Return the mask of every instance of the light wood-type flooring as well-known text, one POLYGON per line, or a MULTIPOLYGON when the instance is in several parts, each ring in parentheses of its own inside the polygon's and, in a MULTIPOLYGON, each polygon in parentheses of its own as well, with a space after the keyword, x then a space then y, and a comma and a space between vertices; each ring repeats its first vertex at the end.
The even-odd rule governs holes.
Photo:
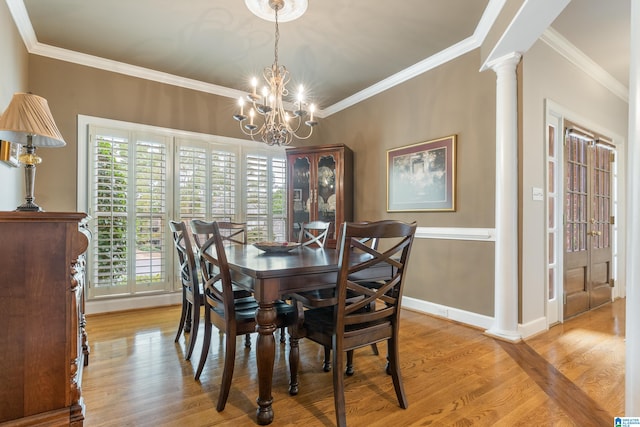
MULTIPOLYGON (((402 371, 409 407, 405 410, 398 407, 391 379, 384 371, 386 347, 379 344, 381 356, 374 356, 369 346, 355 352, 355 375, 345 379, 348 425, 353 426, 381 427, 410 426, 561 426, 597 427, 613 425, 613 416, 624 416, 624 346, 625 300, 617 301, 553 327, 549 331, 518 344, 506 343, 484 335, 483 331, 423 314, 403 310, 400 341, 402 371)), ((202 339, 199 335, 192 361, 184 361, 185 338, 174 344, 179 306, 87 316, 87 329, 91 350, 89 366, 85 367, 82 390, 86 406, 85 427, 108 426, 255 426, 256 397, 258 393, 254 333, 252 350, 244 350, 243 339, 239 337, 234 377, 226 409, 219 414, 215 409, 222 364, 223 338, 214 332, 211 351, 199 383, 192 378, 199 359, 202 339)), ((335 426, 331 373, 322 372, 323 351, 316 343, 301 340, 300 393, 294 397, 288 396, 288 344, 277 344, 273 386, 274 426, 335 426)))

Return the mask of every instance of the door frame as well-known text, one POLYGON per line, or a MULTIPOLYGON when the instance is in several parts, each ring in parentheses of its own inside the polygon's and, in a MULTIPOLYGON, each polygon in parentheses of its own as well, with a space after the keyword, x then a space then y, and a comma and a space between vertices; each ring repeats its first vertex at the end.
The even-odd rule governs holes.
POLYGON ((546 301, 546 312, 547 326, 563 322, 563 311, 562 296, 564 292, 563 262, 564 228, 564 133, 565 121, 581 124, 597 133, 610 136, 612 144, 616 147, 616 158, 613 166, 613 203, 612 212, 615 217, 615 223, 612 227, 612 277, 615 281, 615 285, 612 291, 612 299, 626 297, 626 286, 624 278, 625 265, 623 253, 625 248, 621 245, 620 237, 624 235, 625 223, 624 210, 619 195, 625 193, 624 169, 625 161, 625 141, 623 137, 553 102, 549 99, 545 100, 544 151, 545 226, 545 274, 544 293, 546 301), (555 127, 555 140, 554 167, 555 187, 553 192, 549 192, 550 157, 548 139, 548 127, 555 127), (554 268, 550 268, 549 256, 550 252, 550 232, 554 229, 559 232, 560 239, 556 238, 552 249, 555 256, 554 268), (549 213, 549 194, 554 196, 554 228, 550 228, 549 213), (556 287, 554 300, 549 300, 548 295, 550 276, 554 281, 556 287))

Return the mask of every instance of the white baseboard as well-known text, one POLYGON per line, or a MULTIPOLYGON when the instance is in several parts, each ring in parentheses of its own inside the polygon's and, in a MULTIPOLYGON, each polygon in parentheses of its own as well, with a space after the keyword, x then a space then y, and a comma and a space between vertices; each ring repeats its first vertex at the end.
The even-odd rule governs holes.
POLYGON ((547 322, 547 320, 544 316, 539 318, 525 324, 519 324, 518 328, 518 332, 521 334, 522 338, 527 338, 540 333, 548 330, 549 328, 547 322))
POLYGON ((111 312, 156 307, 181 304, 182 298, 182 293, 172 293, 170 294, 164 294, 144 296, 140 296, 125 298, 118 298, 87 301, 85 304, 85 314, 94 314, 111 312))
MULTIPOLYGON (((474 327, 484 330, 490 330, 493 325, 493 317, 483 315, 426 301, 408 297, 402 297, 402 307, 416 311, 459 322, 474 327)), ((542 317, 526 324, 518 324, 518 331, 523 339, 548 330, 548 326, 546 322, 546 318, 542 317)))
POLYGON ((406 296, 402 298, 402 307, 443 318, 452 320, 485 330, 491 327, 494 319, 491 317, 463 310, 412 298, 406 296))

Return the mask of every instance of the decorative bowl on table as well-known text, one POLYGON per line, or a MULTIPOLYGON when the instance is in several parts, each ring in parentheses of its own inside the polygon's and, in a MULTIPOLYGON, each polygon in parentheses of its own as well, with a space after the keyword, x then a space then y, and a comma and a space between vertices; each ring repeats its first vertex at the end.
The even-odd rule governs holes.
POLYGON ((263 241, 252 244, 257 248, 265 252, 270 253, 285 253, 290 251, 300 246, 300 243, 294 242, 279 242, 263 241))

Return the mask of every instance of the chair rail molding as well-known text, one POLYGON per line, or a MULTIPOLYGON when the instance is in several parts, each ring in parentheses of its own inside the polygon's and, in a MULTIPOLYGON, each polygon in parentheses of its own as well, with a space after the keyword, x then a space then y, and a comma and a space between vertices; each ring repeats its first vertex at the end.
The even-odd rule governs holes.
POLYGON ((495 241, 495 228, 458 228, 436 227, 418 227, 415 236, 416 238, 425 239, 461 240, 482 241, 495 241))

